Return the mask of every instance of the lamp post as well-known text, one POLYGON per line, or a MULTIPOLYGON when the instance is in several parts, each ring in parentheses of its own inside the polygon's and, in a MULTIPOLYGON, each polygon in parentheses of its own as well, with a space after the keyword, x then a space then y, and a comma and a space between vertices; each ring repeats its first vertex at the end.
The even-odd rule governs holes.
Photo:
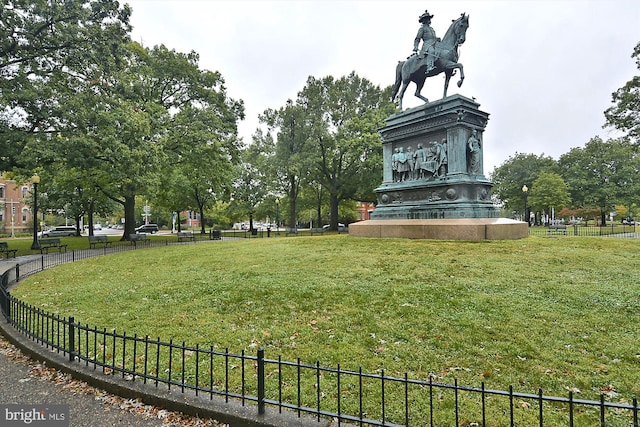
POLYGON ((40 248, 37 236, 38 214, 38 197, 37 199, 38 193, 38 185, 40 181, 40 177, 36 174, 34 174, 31 179, 33 184, 34 196, 33 210, 34 210, 32 218, 33 220, 33 241, 30 249, 36 250, 40 248))
POLYGON ((528 187, 525 185, 523 185, 522 190, 524 197, 524 219, 530 227, 530 223, 528 215, 528 208, 527 204, 528 194, 528 187))
POLYGON ((276 198, 275 202, 276 204, 276 235, 279 235, 279 206, 280 202, 279 198, 276 198))

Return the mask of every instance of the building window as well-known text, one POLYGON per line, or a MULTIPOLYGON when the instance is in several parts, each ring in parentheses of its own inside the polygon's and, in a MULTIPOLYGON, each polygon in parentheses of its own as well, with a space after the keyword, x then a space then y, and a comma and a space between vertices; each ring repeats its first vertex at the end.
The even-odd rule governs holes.
POLYGON ((27 210, 26 208, 22 210, 22 224, 27 223, 27 217, 28 219, 27 213, 28 215, 28 208, 27 210))
POLYGON ((24 186, 22 188, 22 198, 25 199, 26 199, 26 198, 28 194, 28 187, 24 186))
POLYGON ((5 197, 4 191, 5 193, 5 191, 3 186, 0 186, 0 199, 4 199, 5 197))

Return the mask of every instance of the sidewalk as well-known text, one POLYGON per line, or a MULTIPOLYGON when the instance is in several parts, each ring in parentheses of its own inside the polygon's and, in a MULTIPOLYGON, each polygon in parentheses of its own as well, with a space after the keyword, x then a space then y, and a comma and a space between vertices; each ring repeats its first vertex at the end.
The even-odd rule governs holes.
POLYGON ((0 335, 0 404, 60 404, 69 405, 70 427, 104 427, 127 426, 152 427, 169 426, 222 426, 212 421, 183 416, 132 400, 127 400, 107 393, 89 386, 85 383, 73 379, 68 375, 47 367, 23 355, 0 335))

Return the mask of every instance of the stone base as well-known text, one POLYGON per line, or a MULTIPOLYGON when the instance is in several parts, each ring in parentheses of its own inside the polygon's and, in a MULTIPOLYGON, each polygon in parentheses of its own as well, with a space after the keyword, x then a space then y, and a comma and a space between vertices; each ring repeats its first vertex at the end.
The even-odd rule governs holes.
POLYGON ((349 224, 349 235, 357 237, 426 239, 441 240, 468 240, 472 241, 491 240, 514 240, 529 237, 528 223, 504 218, 471 218, 467 219, 415 219, 393 220, 370 220, 349 224))

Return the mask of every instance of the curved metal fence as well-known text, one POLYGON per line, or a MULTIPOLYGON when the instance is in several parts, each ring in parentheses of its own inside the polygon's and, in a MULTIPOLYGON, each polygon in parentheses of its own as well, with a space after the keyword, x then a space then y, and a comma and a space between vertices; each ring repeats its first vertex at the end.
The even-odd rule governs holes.
POLYGON ((638 426, 638 404, 635 398, 630 402, 610 402, 604 394, 597 400, 576 399, 572 391, 565 397, 545 396, 542 390, 532 393, 486 389, 484 381, 479 388, 438 382, 433 378, 421 379, 390 375, 383 370, 373 373, 321 366, 319 362, 312 364, 265 358, 264 350, 258 348, 255 354, 236 354, 210 346, 206 347, 146 336, 139 336, 83 324, 72 316, 60 317, 30 305, 12 296, 9 289, 22 278, 57 265, 134 248, 116 247, 96 250, 82 250, 51 254, 10 268, 0 276, 0 307, 7 322, 23 335, 73 362, 128 380, 184 392, 188 390, 204 398, 234 399, 255 405, 259 414, 265 413, 265 406, 314 416, 319 420, 333 417, 337 422, 371 426, 414 426, 559 425, 578 426, 591 425, 610 426, 617 425, 638 426))

